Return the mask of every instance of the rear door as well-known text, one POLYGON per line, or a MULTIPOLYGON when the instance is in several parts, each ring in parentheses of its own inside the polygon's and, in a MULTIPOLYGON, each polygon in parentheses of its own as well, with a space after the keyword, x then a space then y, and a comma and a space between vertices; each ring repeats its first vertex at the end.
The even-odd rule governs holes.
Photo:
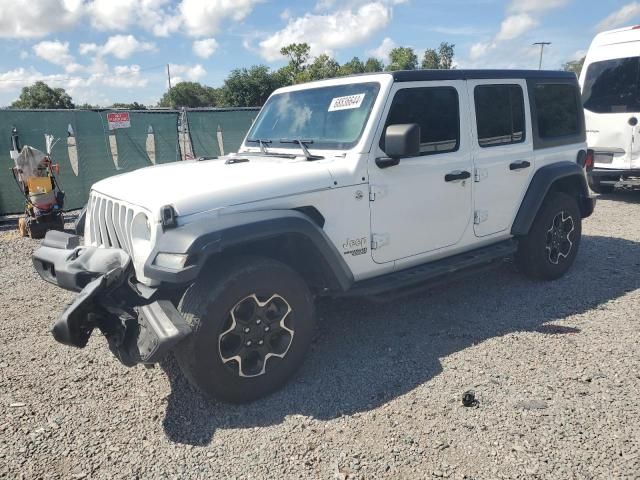
POLYGON ((595 162, 599 168, 619 169, 640 168, 640 144, 638 120, 640 116, 640 57, 636 56, 640 53, 640 41, 626 46, 627 53, 632 56, 596 61, 587 65, 583 88, 583 101, 588 134, 589 147, 595 150, 595 162))
POLYGON ((526 80, 478 80, 468 81, 468 88, 472 113, 472 127, 474 132, 472 144, 474 164, 474 229, 476 236, 481 237, 499 233, 509 229, 535 170, 529 105, 526 80))

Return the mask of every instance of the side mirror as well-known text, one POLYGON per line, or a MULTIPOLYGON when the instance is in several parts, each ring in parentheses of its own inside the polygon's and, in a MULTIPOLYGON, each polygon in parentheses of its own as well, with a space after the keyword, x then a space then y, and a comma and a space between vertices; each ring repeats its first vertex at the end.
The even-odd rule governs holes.
POLYGON ((418 156, 420 153, 420 142, 421 132, 419 124, 398 124, 387 126, 385 133, 385 152, 389 158, 377 159, 376 164, 381 168, 397 165, 402 157, 407 157, 418 156))

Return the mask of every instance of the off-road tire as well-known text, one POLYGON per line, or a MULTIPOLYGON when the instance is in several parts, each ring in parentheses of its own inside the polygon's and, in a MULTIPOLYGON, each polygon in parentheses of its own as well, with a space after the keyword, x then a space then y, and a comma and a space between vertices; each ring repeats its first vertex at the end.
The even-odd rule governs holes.
POLYGON ((521 238, 516 256, 517 263, 521 271, 531 278, 542 280, 554 280, 563 276, 574 263, 579 247, 581 236, 581 215, 576 199, 568 194, 557 192, 548 194, 539 211, 527 236, 521 238), (559 221, 562 225, 562 229, 553 226, 559 221), (563 235, 567 238, 570 245, 563 241, 563 235), (565 236, 560 230, 569 232, 565 236))
POLYGON ((180 368, 189 381, 203 392, 207 397, 233 403, 241 403, 256 400, 282 387, 301 365, 313 336, 315 322, 313 298, 303 278, 288 266, 275 260, 259 257, 239 257, 213 266, 203 274, 186 291, 177 307, 193 330, 192 334, 179 345, 175 353, 180 368), (263 356, 265 371, 254 376, 247 376, 247 366, 228 357, 223 361, 224 342, 228 341, 227 335, 231 335, 232 343, 237 343, 237 337, 242 338, 241 349, 251 338, 256 348, 257 339, 248 335, 262 335, 261 330, 269 324, 274 326, 273 331, 264 334, 263 345, 269 345, 270 339, 267 335, 274 335, 282 320, 269 323, 268 312, 254 309, 253 320, 242 324, 242 335, 245 327, 256 328, 245 337, 239 336, 234 328, 231 334, 225 334, 233 324, 244 322, 246 318, 236 320, 238 308, 251 309, 253 304, 259 305, 252 295, 261 302, 266 302, 273 297, 273 305, 254 307, 290 312, 283 315, 286 332, 282 330, 285 345, 290 336, 289 347, 278 345, 280 355, 285 352, 282 358, 275 356, 263 356))

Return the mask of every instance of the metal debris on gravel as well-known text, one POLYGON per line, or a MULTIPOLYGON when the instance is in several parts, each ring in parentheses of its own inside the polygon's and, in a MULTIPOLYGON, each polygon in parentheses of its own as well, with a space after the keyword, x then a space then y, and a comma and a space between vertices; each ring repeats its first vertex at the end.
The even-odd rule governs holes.
POLYGON ((565 278, 552 283, 535 283, 520 276, 509 263, 498 270, 381 305, 358 300, 324 301, 318 306, 320 331, 304 366, 284 389, 261 401, 241 406, 210 404, 186 383, 171 360, 158 369, 125 368, 110 354, 105 341, 96 333, 83 351, 56 344, 48 329, 73 296, 41 281, 31 267, 30 255, 38 242, 16 236, 11 225, 0 225, 0 406, 0 478, 101 478, 392 479, 414 478, 491 479, 637 478, 640 471, 640 315, 640 192, 622 192, 600 198, 594 216, 585 221, 583 242, 575 266, 565 278), (473 389, 481 404, 476 408, 465 408, 460 401, 462 392, 473 389))

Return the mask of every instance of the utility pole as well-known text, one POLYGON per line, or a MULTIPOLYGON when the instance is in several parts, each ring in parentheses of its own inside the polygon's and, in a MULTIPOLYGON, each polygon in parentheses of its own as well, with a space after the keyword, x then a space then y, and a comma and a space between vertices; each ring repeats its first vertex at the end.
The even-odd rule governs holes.
POLYGON ((171 92, 171 81, 170 70, 170 66, 168 63, 166 66, 168 79, 168 83, 169 93, 171 92))
POLYGON ((539 70, 543 69, 542 68, 543 55, 545 46, 551 45, 551 42, 536 42, 532 44, 535 46, 540 46, 540 55, 539 66, 539 70))

